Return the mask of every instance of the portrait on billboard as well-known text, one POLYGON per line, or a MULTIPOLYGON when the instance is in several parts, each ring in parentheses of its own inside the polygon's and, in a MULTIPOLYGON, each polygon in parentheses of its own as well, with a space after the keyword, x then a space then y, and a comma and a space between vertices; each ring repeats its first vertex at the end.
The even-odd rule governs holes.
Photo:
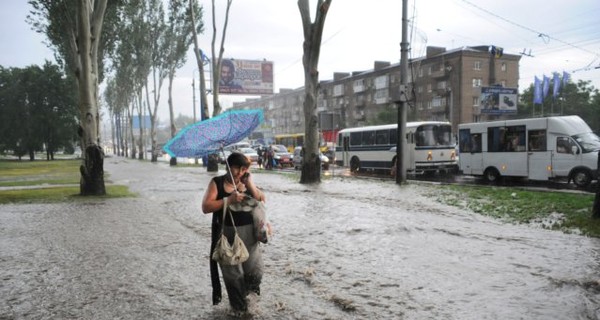
POLYGON ((480 99, 481 105, 480 112, 488 114, 498 114, 517 113, 517 104, 518 92, 516 88, 496 87, 481 87, 481 94, 480 99))
POLYGON ((235 79, 235 75, 236 69, 233 61, 228 59, 223 59, 221 67, 221 78, 219 82, 220 88, 226 88, 230 90, 242 90, 242 85, 240 81, 235 79))

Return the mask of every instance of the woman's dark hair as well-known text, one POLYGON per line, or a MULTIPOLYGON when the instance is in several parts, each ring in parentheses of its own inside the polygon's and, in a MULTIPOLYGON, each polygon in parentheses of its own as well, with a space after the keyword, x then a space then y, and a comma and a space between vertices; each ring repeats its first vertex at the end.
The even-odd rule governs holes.
POLYGON ((229 167, 241 167, 239 168, 245 167, 249 167, 251 164, 250 160, 243 154, 239 152, 234 151, 228 156, 227 161, 229 167))

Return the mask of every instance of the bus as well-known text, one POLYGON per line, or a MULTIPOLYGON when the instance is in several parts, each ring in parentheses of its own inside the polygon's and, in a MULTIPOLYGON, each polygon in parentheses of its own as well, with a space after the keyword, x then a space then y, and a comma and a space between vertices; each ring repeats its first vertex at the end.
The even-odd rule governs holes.
MULTIPOLYGON (((384 125, 350 128, 339 130, 336 148, 336 164, 347 167, 353 172, 364 170, 390 170, 396 159, 397 131, 397 124, 384 125)), ((424 121, 420 122, 407 122, 406 127, 406 151, 402 152, 408 173, 417 174, 437 172, 455 172, 458 168, 456 153, 456 145, 451 132, 452 128, 450 122, 432 121, 424 121)))
MULTIPOLYGON (((287 147, 288 152, 293 154, 296 147, 304 145, 304 133, 295 133, 293 134, 279 134, 275 135, 275 144, 283 145, 287 147)), ((327 149, 327 145, 323 138, 323 134, 319 132, 319 148, 321 152, 326 153, 327 149)))
POLYGON ((579 187, 587 187, 591 181, 598 178, 597 174, 598 150, 600 150, 600 139, 579 116, 557 116, 555 117, 534 118, 477 123, 459 124, 459 170, 466 175, 480 176, 491 182, 496 182, 501 176, 512 177, 520 177, 539 181, 561 179, 566 179, 579 187))
POLYGON ((275 135, 275 144, 283 145, 287 148, 288 152, 293 153, 295 148, 295 147, 304 145, 304 133, 296 133, 292 134, 279 134, 275 135))

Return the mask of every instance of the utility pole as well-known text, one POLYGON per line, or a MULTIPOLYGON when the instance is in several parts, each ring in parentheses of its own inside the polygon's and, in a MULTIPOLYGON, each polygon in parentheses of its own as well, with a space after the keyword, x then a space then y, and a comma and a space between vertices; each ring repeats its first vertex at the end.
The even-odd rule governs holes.
POLYGON ((398 113, 398 134, 396 152, 396 184, 405 184, 407 179, 406 171, 407 167, 404 151, 407 143, 406 138, 406 125, 408 101, 409 97, 407 79, 408 81, 408 41, 407 43, 408 35, 407 29, 408 25, 407 15, 408 5, 408 0, 402 0, 402 39, 400 45, 401 49, 400 66, 401 77, 400 92, 401 90, 400 98, 401 96, 398 113))

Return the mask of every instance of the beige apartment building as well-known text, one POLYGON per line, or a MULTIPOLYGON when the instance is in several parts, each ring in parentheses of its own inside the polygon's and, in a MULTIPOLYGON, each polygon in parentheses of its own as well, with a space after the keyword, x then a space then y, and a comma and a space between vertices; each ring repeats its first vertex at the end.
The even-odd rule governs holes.
MULTIPOLYGON (((447 50, 441 47, 427 47, 426 56, 409 60, 408 89, 406 93, 409 98, 408 121, 451 121, 455 132, 459 123, 485 121, 510 116, 482 114, 480 108, 481 87, 496 86, 511 88, 518 88, 520 55, 503 54, 495 55, 490 52, 490 46, 477 46, 447 50)), ((389 62, 375 61, 373 70, 344 73, 335 72, 332 80, 321 80, 317 107, 320 118, 320 128, 323 132, 352 127, 396 122, 398 104, 403 94, 400 90, 400 63, 393 64, 389 62)), ((233 109, 250 109, 263 108, 265 116, 265 123, 261 129, 265 138, 279 134, 304 132, 304 113, 303 108, 304 88, 295 89, 282 89, 276 94, 233 104, 233 109)))

